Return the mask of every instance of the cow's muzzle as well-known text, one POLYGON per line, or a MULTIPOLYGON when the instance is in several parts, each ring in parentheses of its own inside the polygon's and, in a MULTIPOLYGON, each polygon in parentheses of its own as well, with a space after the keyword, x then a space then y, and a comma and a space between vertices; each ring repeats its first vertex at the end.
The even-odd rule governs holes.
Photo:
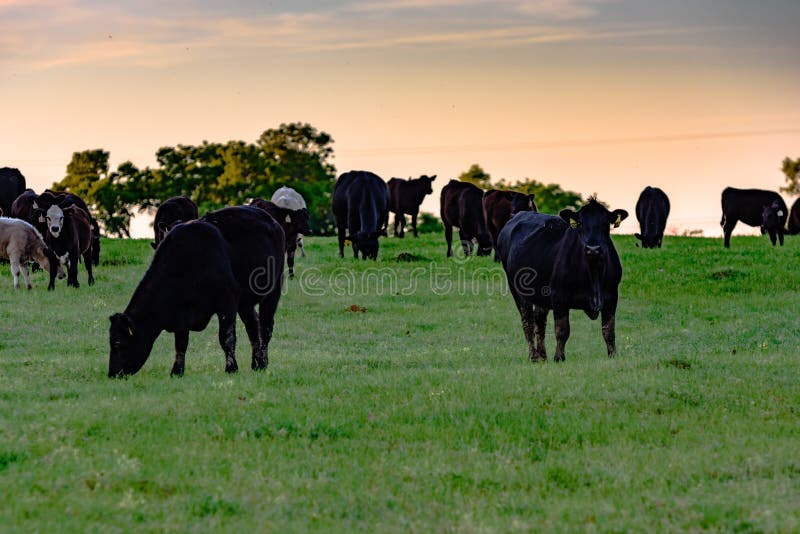
POLYGON ((585 245, 585 251, 586 255, 591 258, 598 258, 603 254, 602 246, 598 245, 585 245))

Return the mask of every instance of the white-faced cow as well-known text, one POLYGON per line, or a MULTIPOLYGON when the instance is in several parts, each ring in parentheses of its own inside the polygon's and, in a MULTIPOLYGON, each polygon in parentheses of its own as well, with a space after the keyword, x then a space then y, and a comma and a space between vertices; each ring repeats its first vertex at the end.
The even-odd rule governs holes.
MULTIPOLYGON (((67 202, 63 195, 51 195, 44 193, 34 202, 34 208, 37 212, 43 214, 46 222, 46 232, 44 236, 46 244, 56 255, 62 263, 67 265, 67 285, 79 288, 78 275, 78 265, 82 255, 88 276, 88 285, 94 285, 94 279, 92 269, 93 260, 92 251, 94 236, 90 216, 76 204, 67 202)), ((54 289, 55 277, 51 269, 51 277, 48 289, 54 289)))
POLYGON ((310 233, 308 208, 305 200, 299 192, 287 186, 283 186, 275 191, 271 198, 271 202, 280 207, 296 212, 301 222, 301 227, 303 218, 305 219, 304 225, 305 229, 298 232, 296 240, 296 246, 300 251, 302 257, 306 257, 303 240, 303 236, 310 233))
POLYGON ((788 215, 788 210, 784 201, 778 193, 771 191, 755 189, 738 189, 729 187, 722 191, 722 216, 721 223, 724 233, 724 246, 729 249, 731 233, 739 220, 752 227, 760 227, 762 235, 768 232, 773 247, 778 239, 782 247, 784 240, 785 226, 788 215))
POLYGON ((647 186, 641 193, 636 204, 636 214, 640 227, 640 233, 634 233, 635 238, 641 241, 642 248, 659 248, 661 247, 667 219, 670 211, 670 203, 666 194, 659 188, 647 186))
POLYGON ((45 269, 53 272, 59 261, 45 243, 43 237, 37 229, 24 220, 12 218, 0 217, 0 258, 9 259, 14 287, 19 289, 19 276, 21 272, 28 290, 32 288, 29 276, 27 263, 34 260, 45 269))
POLYGON ((465 255, 469 256, 473 250, 473 240, 477 241, 477 256, 483 256, 488 255, 492 249, 491 237, 487 229, 482 206, 483 191, 473 184, 466 182, 451 180, 442 190, 440 199, 441 217, 444 228, 447 245, 447 256, 452 257, 452 239, 453 227, 459 227, 459 235, 465 255))
POLYGON ((366 171, 351 171, 341 175, 334 186, 332 204, 332 209, 337 225, 340 258, 344 256, 344 246, 347 239, 351 241, 355 259, 361 251, 363 259, 377 259, 380 236, 385 236, 388 225, 388 209, 389 193, 387 184, 376 174, 366 171))
POLYGON ((497 251, 497 239, 500 232, 505 225, 516 213, 524 211, 538 211, 534 199, 536 194, 526 194, 514 191, 490 189, 483 194, 482 207, 487 229, 490 235, 495 252, 494 259, 500 261, 497 251))
POLYGON ((554 314, 556 343, 555 361, 565 360, 565 346, 570 334, 569 311, 573 309, 582 310, 593 320, 602 316, 602 332, 609 356, 615 355, 615 315, 622 269, 618 255, 610 238, 610 229, 619 225, 629 214, 623 210, 610 211, 593 198, 576 212, 565 208, 558 216, 528 212, 518 214, 507 223, 499 235, 498 248, 511 293, 521 316, 523 332, 527 342, 531 361, 546 360, 545 331, 548 312, 552 309, 554 314))
POLYGON ((198 218, 198 207, 188 196, 176 196, 168 199, 159 206, 156 212, 153 225, 154 231, 154 241, 150 243, 152 248, 156 248, 170 229, 177 224, 194 220, 198 218))
POLYGON ((398 178, 393 178, 388 181, 389 195, 389 211, 395 214, 394 229, 394 236, 404 238, 405 214, 411 215, 411 226, 414 237, 418 237, 417 222, 420 206, 425 196, 433 192, 432 183, 435 179, 436 175, 431 176, 423 175, 418 178, 405 180, 398 178))

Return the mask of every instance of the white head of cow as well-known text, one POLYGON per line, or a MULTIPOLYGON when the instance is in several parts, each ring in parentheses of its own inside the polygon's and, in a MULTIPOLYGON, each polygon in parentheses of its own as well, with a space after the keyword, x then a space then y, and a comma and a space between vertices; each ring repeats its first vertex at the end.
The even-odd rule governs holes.
POLYGON ((53 205, 46 211, 46 217, 47 227, 49 231, 54 237, 58 238, 63 226, 64 214, 62 209, 57 205, 53 205))

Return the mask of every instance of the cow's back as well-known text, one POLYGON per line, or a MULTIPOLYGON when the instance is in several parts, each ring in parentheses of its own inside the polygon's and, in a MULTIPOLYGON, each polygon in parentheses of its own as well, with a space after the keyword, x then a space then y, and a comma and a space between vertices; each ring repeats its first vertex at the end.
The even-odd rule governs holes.
POLYGON ((721 201, 724 220, 739 220, 751 226, 761 226, 763 218, 763 207, 770 205, 774 202, 778 202, 784 211, 784 213, 788 213, 785 203, 781 196, 777 193, 773 191, 754 189, 740 189, 729 187, 722 191, 721 201))
POLYGON ((20 171, 16 168, 4 167, 0 169, 0 207, 7 217, 11 212, 13 203, 19 195, 20 195, 26 190, 26 180, 20 171))
POLYGON ((333 207, 334 215, 350 221, 358 221, 358 232, 371 232, 378 231, 383 223, 382 219, 388 209, 389 192, 387 184, 378 176, 368 171, 350 171, 340 176, 334 188, 333 199, 333 207))

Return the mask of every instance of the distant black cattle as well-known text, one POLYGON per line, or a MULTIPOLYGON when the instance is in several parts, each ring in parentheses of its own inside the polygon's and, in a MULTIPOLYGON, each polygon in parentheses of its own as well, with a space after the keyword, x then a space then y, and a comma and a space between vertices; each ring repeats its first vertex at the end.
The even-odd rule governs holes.
POLYGON ((76 206, 83 210, 88 216, 92 230, 92 262, 95 266, 99 265, 100 249, 100 233, 99 224, 92 214, 84 200, 76 194, 62 191, 58 192, 47 189, 38 197, 37 202, 47 204, 51 201, 45 201, 45 198, 49 198, 48 195, 55 196, 57 200, 54 201, 62 207, 76 206))
POLYGON ((722 191, 722 216, 721 223, 724 233, 724 247, 729 248, 731 234, 738 221, 754 227, 760 227, 762 234, 768 233, 774 247, 777 238, 783 246, 784 229, 788 215, 788 210, 784 201, 778 193, 771 191, 755 189, 737 189, 729 187, 722 191))
POLYGON ((414 237, 418 237, 417 228, 417 219, 421 203, 426 195, 433 193, 432 184, 437 175, 429 176, 423 175, 418 178, 405 180, 398 178, 393 178, 388 181, 389 195, 389 211, 395 214, 394 229, 394 236, 404 238, 405 214, 411 215, 411 224, 414 237))
MULTIPOLYGON (((67 285, 78 288, 78 265, 82 256, 88 276, 88 284, 93 286, 94 280, 92 268, 93 262, 92 248, 94 239, 91 217, 82 209, 75 204, 65 200, 63 195, 51 195, 44 192, 36 201, 35 206, 37 214, 42 213, 45 219, 46 231, 44 238, 47 245, 67 268, 67 285)), ((54 289, 56 270, 51 269, 50 283, 48 289, 54 289)))
POLYGON ((250 204, 265 211, 279 223, 285 234, 286 254, 287 265, 290 279, 294 277, 294 262, 295 254, 301 235, 310 233, 308 213, 307 208, 302 208, 297 210, 293 210, 279 206, 273 202, 259 198, 255 198, 250 204))
POLYGON ((108 376, 113 377, 137 373, 149 357, 154 343, 163 330, 175 334, 175 358, 171 375, 183 375, 190 331, 203 331, 213 315, 217 315, 219 323, 219 341, 225 354, 226 371, 232 372, 237 369, 235 357, 235 324, 240 288, 234 275, 230 254, 230 247, 217 227, 207 222, 194 221, 174 227, 157 249, 151 264, 141 280, 124 312, 111 315, 109 332, 110 350, 108 376))
POLYGON ((636 214, 640 227, 640 233, 635 233, 634 236, 641 241, 642 248, 659 248, 661 247, 667 219, 670 211, 670 203, 666 194, 659 188, 647 186, 641 193, 636 205, 636 214))
POLYGON ((22 193, 13 202, 9 216, 15 218, 24 220, 36 227, 43 236, 46 231, 46 224, 43 213, 35 209, 34 205, 39 196, 31 189, 27 189, 22 193))
POLYGON ((363 258, 377 259, 380 235, 385 235, 388 224, 388 212, 389 192, 387 184, 376 174, 366 171, 350 171, 339 176, 333 191, 332 207, 337 225, 340 257, 344 257, 344 246, 347 239, 351 241, 354 255, 357 259, 360 250, 363 258))
POLYGON ((0 169, 0 210, 7 216, 12 212, 12 205, 16 198, 24 192, 26 188, 26 182, 25 178, 17 168, 4 167, 0 169))
POLYGON ((176 196, 165 200, 158 208, 156 212, 153 225, 154 231, 154 242, 151 242, 151 247, 155 249, 163 239, 167 232, 175 225, 182 222, 187 222, 198 218, 198 207, 188 196, 176 196))
POLYGON ((787 233, 793 235, 800 234, 800 198, 793 203, 791 208, 789 217, 788 222, 788 226, 787 233))
POLYGON ((239 370, 235 355, 235 318, 237 311, 244 324, 252 347, 251 367, 255 370, 267 368, 268 362, 268 346, 272 336, 275 314, 280 296, 284 243, 283 230, 269 215, 254 207, 238 206, 211 212, 198 220, 176 225, 167 235, 157 249, 150 267, 141 281, 124 313, 111 315, 109 376, 136 373, 150 355, 154 341, 162 331, 174 332, 176 355, 171 374, 181 376, 184 370, 189 331, 203 331, 213 315, 217 314, 220 326, 219 340, 225 354, 227 373, 239 370))
POLYGON ((441 213, 441 219, 444 226, 448 257, 452 257, 452 235, 453 227, 459 227, 459 235, 465 255, 469 256, 473 250, 473 240, 477 240, 477 256, 488 255, 492 249, 492 241, 485 222, 482 204, 483 196, 483 191, 471 183, 453 180, 443 187, 440 199, 441 213))
POLYGON ((495 252, 494 261, 500 261, 497 251, 497 237, 504 226, 516 213, 524 211, 538 211, 534 200, 535 195, 511 191, 490 189, 483 194, 482 207, 486 224, 495 252))
POLYGON ((529 357, 532 362, 547 359, 544 340, 547 317, 550 308, 554 313, 556 342, 555 361, 565 360, 565 345, 570 335, 569 310, 574 309, 582 310, 593 320, 602 315, 602 332, 609 356, 615 355, 615 315, 618 299, 618 288, 622 275, 622 269, 618 255, 610 238, 610 229, 619 225, 629 214, 623 210, 609 211, 594 199, 590 199, 577 213, 569 209, 561 210, 559 217, 531 212, 517 214, 505 225, 498 238, 499 254, 506 273, 510 291, 521 316, 523 331, 529 347, 529 357))

